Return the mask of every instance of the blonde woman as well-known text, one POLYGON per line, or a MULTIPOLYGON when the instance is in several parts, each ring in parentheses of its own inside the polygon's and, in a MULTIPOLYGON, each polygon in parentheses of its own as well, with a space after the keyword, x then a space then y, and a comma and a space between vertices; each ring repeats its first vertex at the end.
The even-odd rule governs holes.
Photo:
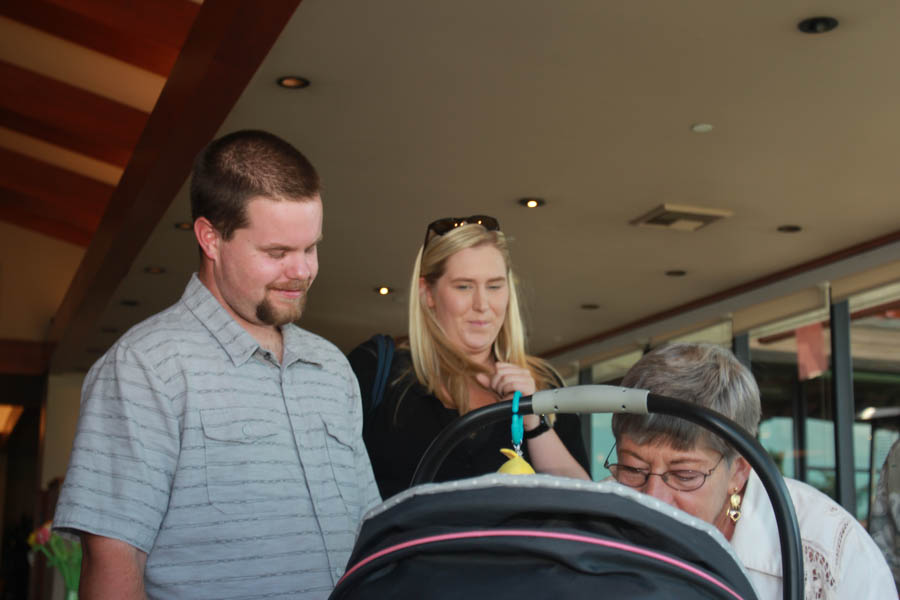
MULTIPOLYGON (((438 219, 430 224, 415 263, 410 288, 408 345, 399 348, 393 360, 383 400, 365 422, 364 437, 382 496, 386 498, 407 488, 421 456, 438 433, 457 417, 475 409, 512 397, 516 390, 525 395, 562 384, 552 368, 542 360, 525 354, 525 336, 506 239, 494 217, 480 216, 438 219)), ((522 448, 525 456, 538 472, 588 479, 588 462, 577 416, 562 415, 551 424, 547 417, 525 416, 525 438, 522 448)), ((439 470, 436 481, 458 479, 495 471, 505 459, 498 449, 511 446, 509 421, 486 428, 460 444, 439 470)), ((376 346, 372 340, 354 350, 349 356, 367 406, 376 368, 376 346)))

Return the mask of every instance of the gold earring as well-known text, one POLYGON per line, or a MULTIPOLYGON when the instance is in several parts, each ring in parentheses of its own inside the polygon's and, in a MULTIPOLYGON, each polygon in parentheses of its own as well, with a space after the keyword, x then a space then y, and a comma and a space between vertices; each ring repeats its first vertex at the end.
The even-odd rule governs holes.
POLYGON ((726 512, 728 517, 735 523, 741 518, 741 510, 740 510, 742 499, 736 488, 730 497, 730 508, 728 508, 726 512))

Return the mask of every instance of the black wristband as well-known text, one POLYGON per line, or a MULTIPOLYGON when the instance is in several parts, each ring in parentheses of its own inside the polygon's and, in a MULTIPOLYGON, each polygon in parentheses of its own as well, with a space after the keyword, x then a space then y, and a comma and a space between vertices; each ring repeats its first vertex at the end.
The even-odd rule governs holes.
POLYGON ((541 435, 551 429, 552 427, 546 415, 542 414, 540 417, 540 422, 538 426, 530 430, 526 430, 524 433, 524 440, 532 439, 536 437, 541 435))

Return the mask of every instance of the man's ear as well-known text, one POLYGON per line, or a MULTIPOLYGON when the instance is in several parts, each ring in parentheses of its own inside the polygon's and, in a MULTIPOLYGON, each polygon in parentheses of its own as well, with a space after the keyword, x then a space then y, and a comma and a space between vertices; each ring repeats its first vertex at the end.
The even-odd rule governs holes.
POLYGON ((424 277, 420 277, 419 282, 419 288, 420 298, 424 298, 424 300, 427 306, 432 309, 434 308, 434 300, 431 291, 430 287, 427 283, 424 277))
POLYGON ((213 225, 204 217, 198 217, 194 223, 194 233, 202 252, 207 259, 215 262, 218 258, 220 246, 222 239, 219 233, 213 225))

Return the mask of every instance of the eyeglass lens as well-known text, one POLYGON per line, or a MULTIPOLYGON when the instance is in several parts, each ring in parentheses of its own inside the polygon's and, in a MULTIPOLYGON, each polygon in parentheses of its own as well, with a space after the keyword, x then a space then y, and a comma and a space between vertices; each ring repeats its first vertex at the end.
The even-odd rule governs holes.
POLYGON ((672 470, 661 473, 653 473, 646 469, 639 469, 634 467, 608 462, 615 448, 615 444, 608 455, 604 465, 618 482, 631 487, 641 487, 646 484, 650 476, 659 476, 666 485, 678 491, 692 491, 700 488, 724 459, 723 454, 713 467, 707 472, 691 470, 672 470))
POLYGON ((680 470, 668 471, 664 473, 655 473, 622 465, 613 464, 608 467, 618 482, 631 487, 641 487, 647 482, 650 476, 659 476, 670 487, 679 491, 691 491, 701 487, 708 475, 699 471, 680 470))

